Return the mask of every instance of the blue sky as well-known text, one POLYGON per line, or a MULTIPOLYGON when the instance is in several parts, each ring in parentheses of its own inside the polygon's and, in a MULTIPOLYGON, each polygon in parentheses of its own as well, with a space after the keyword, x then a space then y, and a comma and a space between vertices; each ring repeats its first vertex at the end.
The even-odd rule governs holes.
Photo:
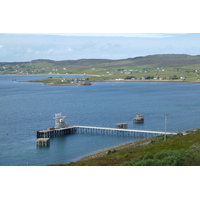
POLYGON ((29 61, 36 59, 68 60, 73 60, 85 58, 96 58, 117 59, 158 54, 185 54, 196 55, 200 54, 200 34, 197 33, 193 34, 175 33, 177 34, 163 33, 98 33, 76 33, 61 33, 23 34, 13 34, 0 33, 0 62, 29 61))

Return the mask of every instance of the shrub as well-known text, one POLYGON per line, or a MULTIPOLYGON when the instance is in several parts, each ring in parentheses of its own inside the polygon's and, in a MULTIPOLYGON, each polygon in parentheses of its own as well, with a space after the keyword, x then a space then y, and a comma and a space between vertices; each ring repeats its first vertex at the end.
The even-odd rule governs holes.
POLYGON ((107 156, 108 155, 118 152, 118 150, 110 150, 107 152, 107 156))
POLYGON ((169 151, 171 150, 168 151, 160 152, 155 155, 155 158, 158 159, 164 159, 165 157, 172 156, 176 155, 178 153, 175 151, 169 151))
POLYGON ((149 153, 145 155, 144 157, 145 161, 147 159, 154 159, 154 155, 150 153, 149 153))
POLYGON ((182 136, 183 134, 184 133, 180 132, 175 135, 176 136, 182 136))
POLYGON ((170 151, 170 150, 168 151, 160 152, 154 155, 153 157, 153 154, 146 154, 143 158, 131 160, 122 164, 125 166, 187 166, 196 165, 198 164, 198 160, 195 156, 191 151, 181 151, 183 152, 175 151, 170 151))
POLYGON ((142 160, 137 162, 135 165, 136 166, 155 166, 155 161, 152 159, 145 159, 147 160, 142 160))
POLYGON ((164 166, 177 166, 179 162, 180 163, 182 159, 180 156, 180 155, 177 154, 175 157, 175 155, 171 156, 168 156, 161 160, 161 165, 164 166))

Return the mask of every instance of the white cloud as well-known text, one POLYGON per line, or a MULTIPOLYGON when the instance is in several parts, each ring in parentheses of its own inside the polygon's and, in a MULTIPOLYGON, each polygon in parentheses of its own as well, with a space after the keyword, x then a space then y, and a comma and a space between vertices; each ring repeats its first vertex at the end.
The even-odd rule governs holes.
POLYGON ((49 49, 47 53, 49 54, 49 53, 53 52, 53 49, 49 49))
POLYGON ((3 45, 0 45, 0 48, 3 48, 3 45))
POLYGON ((72 48, 68 47, 67 50, 68 52, 72 52, 74 50, 72 48))

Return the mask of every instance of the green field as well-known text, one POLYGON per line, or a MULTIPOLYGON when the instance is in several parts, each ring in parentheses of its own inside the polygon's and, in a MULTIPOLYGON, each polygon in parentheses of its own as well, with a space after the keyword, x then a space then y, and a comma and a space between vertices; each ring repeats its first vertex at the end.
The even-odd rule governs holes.
POLYGON ((142 57, 132 58, 120 60, 96 59, 90 59, 72 60, 60 61, 44 60, 42 59, 29 62, 11 63, 0 63, 0 74, 47 74, 52 75, 75 74, 79 74, 98 75, 99 77, 93 77, 89 80, 111 80, 120 78, 125 79, 135 78, 135 79, 139 80, 145 77, 145 79, 162 80, 180 80, 180 77, 185 77, 185 81, 198 81, 200 78, 200 56, 192 56, 181 54, 167 54, 165 55, 154 55, 142 57))

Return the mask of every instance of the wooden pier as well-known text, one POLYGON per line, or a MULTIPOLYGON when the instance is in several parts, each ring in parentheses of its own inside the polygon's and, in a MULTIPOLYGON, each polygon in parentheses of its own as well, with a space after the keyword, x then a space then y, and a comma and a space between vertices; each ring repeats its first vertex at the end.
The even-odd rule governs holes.
POLYGON ((46 129, 48 130, 37 131, 37 138, 46 138, 57 137, 74 133, 83 134, 102 135, 122 136, 135 137, 153 137, 161 135, 173 134, 177 134, 178 133, 166 132, 155 131, 139 130, 129 129, 113 128, 99 127, 83 126, 79 126, 73 125, 75 126, 66 126, 68 127, 58 129, 52 128, 46 129))
MULTIPOLYGON (((124 123, 118 123, 116 124, 116 128, 96 127, 90 126, 77 126, 75 125, 71 126, 67 126, 64 120, 65 116, 62 116, 61 113, 57 113, 59 114, 55 114, 55 127, 44 130, 37 131, 36 137, 38 138, 36 141, 36 145, 39 146, 49 146, 50 144, 50 138, 53 137, 60 137, 66 135, 77 133, 78 134, 85 134, 98 135, 119 136, 128 137, 143 138, 161 136, 159 135, 178 134, 176 133, 168 132, 154 131, 138 130, 130 129, 126 129, 128 128, 128 124, 124 123)), ((138 122, 144 121, 144 116, 142 115, 137 115, 138 122)))
MULTIPOLYGON (((50 145, 50 138, 53 137, 60 137, 62 136, 76 133, 77 134, 82 134, 103 135, 114 136, 133 137, 140 138, 155 137, 160 135, 177 134, 177 133, 168 132, 152 131, 141 130, 127 129, 128 127, 129 126, 125 123, 118 123, 116 124, 116 128, 96 127, 88 126, 69 125, 67 126, 64 121, 65 116, 62 116, 61 113, 57 113, 59 114, 55 114, 55 127, 44 130, 37 131, 37 137, 36 144, 39 146, 46 146, 50 145)), ((139 115, 136 117, 143 118, 144 120, 143 115, 139 115)))
POLYGON ((120 136, 137 137, 149 137, 149 136, 153 137, 168 134, 176 134, 178 133, 166 132, 154 131, 138 130, 130 129, 112 128, 99 127, 81 126, 73 126, 74 132, 75 133, 85 133, 97 135, 107 135, 120 136))
POLYGON ((68 126, 64 128, 49 128, 45 130, 43 130, 37 131, 37 138, 46 138, 57 137, 70 134, 74 132, 74 127, 72 126, 68 126))

